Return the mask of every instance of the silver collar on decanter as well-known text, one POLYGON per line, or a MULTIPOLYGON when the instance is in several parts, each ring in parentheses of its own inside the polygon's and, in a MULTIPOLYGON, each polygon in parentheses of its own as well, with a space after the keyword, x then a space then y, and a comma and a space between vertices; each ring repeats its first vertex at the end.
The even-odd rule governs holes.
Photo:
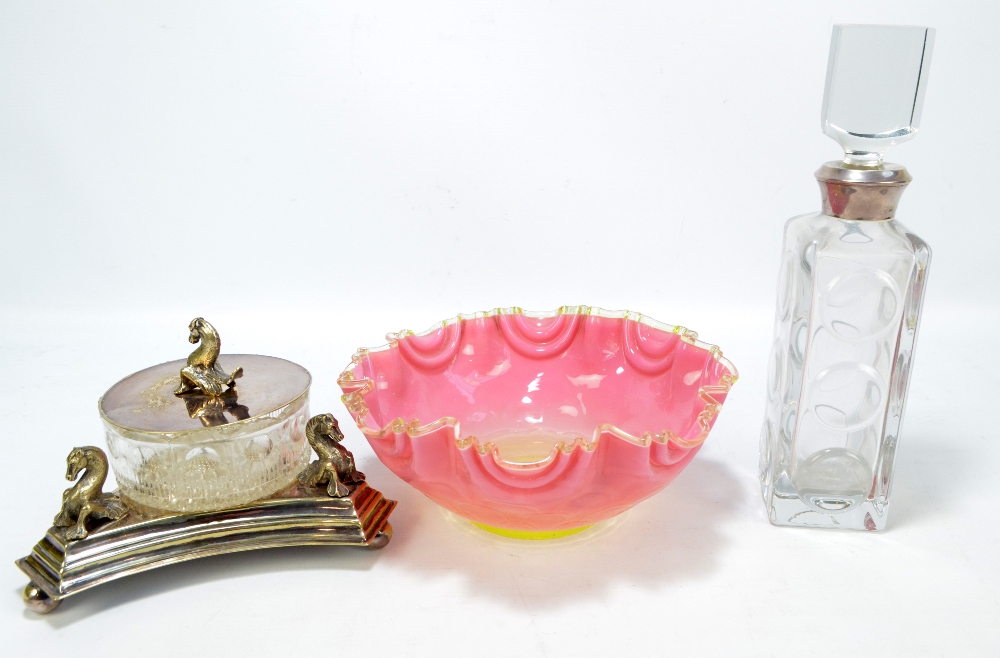
POLYGON ((824 214, 842 219, 868 221, 893 219, 898 203, 903 191, 912 178, 903 166, 889 163, 885 163, 875 167, 862 167, 852 166, 842 161, 832 161, 824 164, 815 174, 820 186, 824 214))

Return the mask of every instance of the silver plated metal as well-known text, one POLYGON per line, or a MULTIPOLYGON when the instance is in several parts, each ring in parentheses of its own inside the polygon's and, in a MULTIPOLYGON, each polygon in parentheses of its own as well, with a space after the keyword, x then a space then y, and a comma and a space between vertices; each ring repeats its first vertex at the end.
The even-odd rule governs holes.
POLYGON ((109 581, 151 569, 192 559, 254 549, 306 545, 332 545, 383 548, 393 534, 387 519, 396 504, 362 481, 345 498, 331 498, 324 488, 311 488, 296 484, 272 497, 241 506, 213 512, 174 513, 151 510, 128 502, 129 513, 123 518, 109 522, 93 530, 83 539, 70 540, 64 528, 52 527, 29 555, 17 561, 17 565, 31 580, 24 592, 25 605, 33 611, 44 614, 55 609, 63 599, 109 581))
POLYGON ((893 219, 903 191, 912 179, 904 167, 889 163, 882 164, 876 167, 855 167, 839 161, 824 163, 815 174, 821 190, 823 213, 829 216, 850 220, 871 221, 893 219))

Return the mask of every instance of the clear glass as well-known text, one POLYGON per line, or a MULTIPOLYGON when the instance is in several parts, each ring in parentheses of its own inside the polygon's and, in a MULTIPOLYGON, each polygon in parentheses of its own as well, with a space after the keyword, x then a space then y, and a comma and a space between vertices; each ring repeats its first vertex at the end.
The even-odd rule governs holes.
POLYGON ((838 141, 852 161, 878 163, 887 148, 914 137, 918 129, 933 45, 934 30, 923 27, 868 25, 838 25, 833 27, 822 115, 823 132, 838 141))
POLYGON ((278 358, 256 355, 222 355, 218 362, 229 373, 238 366, 245 370, 235 389, 220 397, 174 395, 173 391, 180 382, 179 372, 185 361, 168 362, 136 373, 115 384, 104 396, 99 405, 105 429, 109 461, 121 493, 132 501, 156 509, 181 512, 211 511, 248 503, 272 494, 290 485, 309 463, 312 453, 304 432, 308 416, 308 393, 312 378, 302 366, 278 358))
POLYGON ((131 500, 154 509, 183 512, 211 511, 241 505, 267 496, 287 487, 310 462, 311 450, 303 432, 309 415, 306 400, 300 399, 282 411, 282 417, 257 429, 245 427, 234 434, 210 430, 196 442, 143 440, 112 425, 105 426, 109 460, 121 493, 131 500))
POLYGON ((927 244, 896 221, 850 221, 815 213, 790 219, 785 228, 783 254, 778 286, 774 338, 768 369, 766 418, 761 432, 760 475, 763 496, 773 524, 873 530, 885 528, 894 459, 910 375, 921 307, 931 253, 927 244))

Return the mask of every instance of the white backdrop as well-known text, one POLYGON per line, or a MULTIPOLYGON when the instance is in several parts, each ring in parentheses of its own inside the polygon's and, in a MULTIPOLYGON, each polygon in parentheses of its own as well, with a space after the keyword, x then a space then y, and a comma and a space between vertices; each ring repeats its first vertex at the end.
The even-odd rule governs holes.
POLYGON ((337 397, 335 378, 357 346, 379 344, 389 330, 422 329, 453 314, 513 305, 540 311, 571 303, 630 309, 696 329, 733 359, 743 375, 704 450, 676 483, 600 534, 574 543, 529 546, 471 535, 381 466, 356 430, 347 437, 372 482, 400 501, 393 544, 378 554, 308 549, 231 556, 173 567, 83 594, 43 620, 20 610, 23 578, 12 565, 0 570, 0 627, 19 654, 165 654, 197 650, 270 654, 374 650, 410 655, 501 654, 549 655, 629 651, 739 655, 988 654, 1000 653, 1000 558, 997 553, 999 434, 990 416, 1000 390, 992 353, 1000 314, 997 205, 1000 5, 990 2, 634 3, 1 2, 0 25, 0 424, 8 456, 3 476, 7 512, 0 557, 11 561, 28 551, 57 509, 65 455, 72 446, 102 441, 94 401, 115 380, 142 367, 186 355, 186 322, 201 314, 221 329, 227 351, 267 353, 296 360, 314 372, 314 407, 347 416, 337 397), (920 134, 889 154, 915 177, 900 206, 900 218, 936 250, 888 530, 881 535, 778 529, 768 526, 756 487, 756 450, 782 225, 788 217, 819 208, 813 170, 840 151, 818 128, 830 28, 836 22, 918 23, 939 29, 920 134))

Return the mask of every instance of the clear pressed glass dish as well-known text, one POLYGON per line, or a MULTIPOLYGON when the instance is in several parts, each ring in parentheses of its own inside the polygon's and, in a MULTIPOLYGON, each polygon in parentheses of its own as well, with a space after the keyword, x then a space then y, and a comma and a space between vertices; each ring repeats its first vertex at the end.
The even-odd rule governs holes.
POLYGON ((527 538, 551 538, 575 532, 620 513, 664 488, 692 459, 707 436, 738 373, 717 347, 698 341, 696 332, 658 322, 639 314, 580 306, 533 314, 514 308, 457 316, 419 334, 408 331, 388 335, 388 346, 359 350, 339 379, 345 404, 383 464, 440 505, 498 534, 527 538))
POLYGON ((286 360, 262 355, 222 355, 219 359, 222 368, 242 368, 244 373, 237 389, 217 397, 205 396, 183 397, 173 394, 181 379, 179 373, 186 361, 173 361, 139 371, 117 383, 100 399, 99 406, 105 428, 109 462, 123 496, 141 505, 160 510, 191 512, 218 510, 254 501, 287 487, 310 462, 311 450, 304 433, 308 415, 308 397, 311 377, 304 368, 286 360))

